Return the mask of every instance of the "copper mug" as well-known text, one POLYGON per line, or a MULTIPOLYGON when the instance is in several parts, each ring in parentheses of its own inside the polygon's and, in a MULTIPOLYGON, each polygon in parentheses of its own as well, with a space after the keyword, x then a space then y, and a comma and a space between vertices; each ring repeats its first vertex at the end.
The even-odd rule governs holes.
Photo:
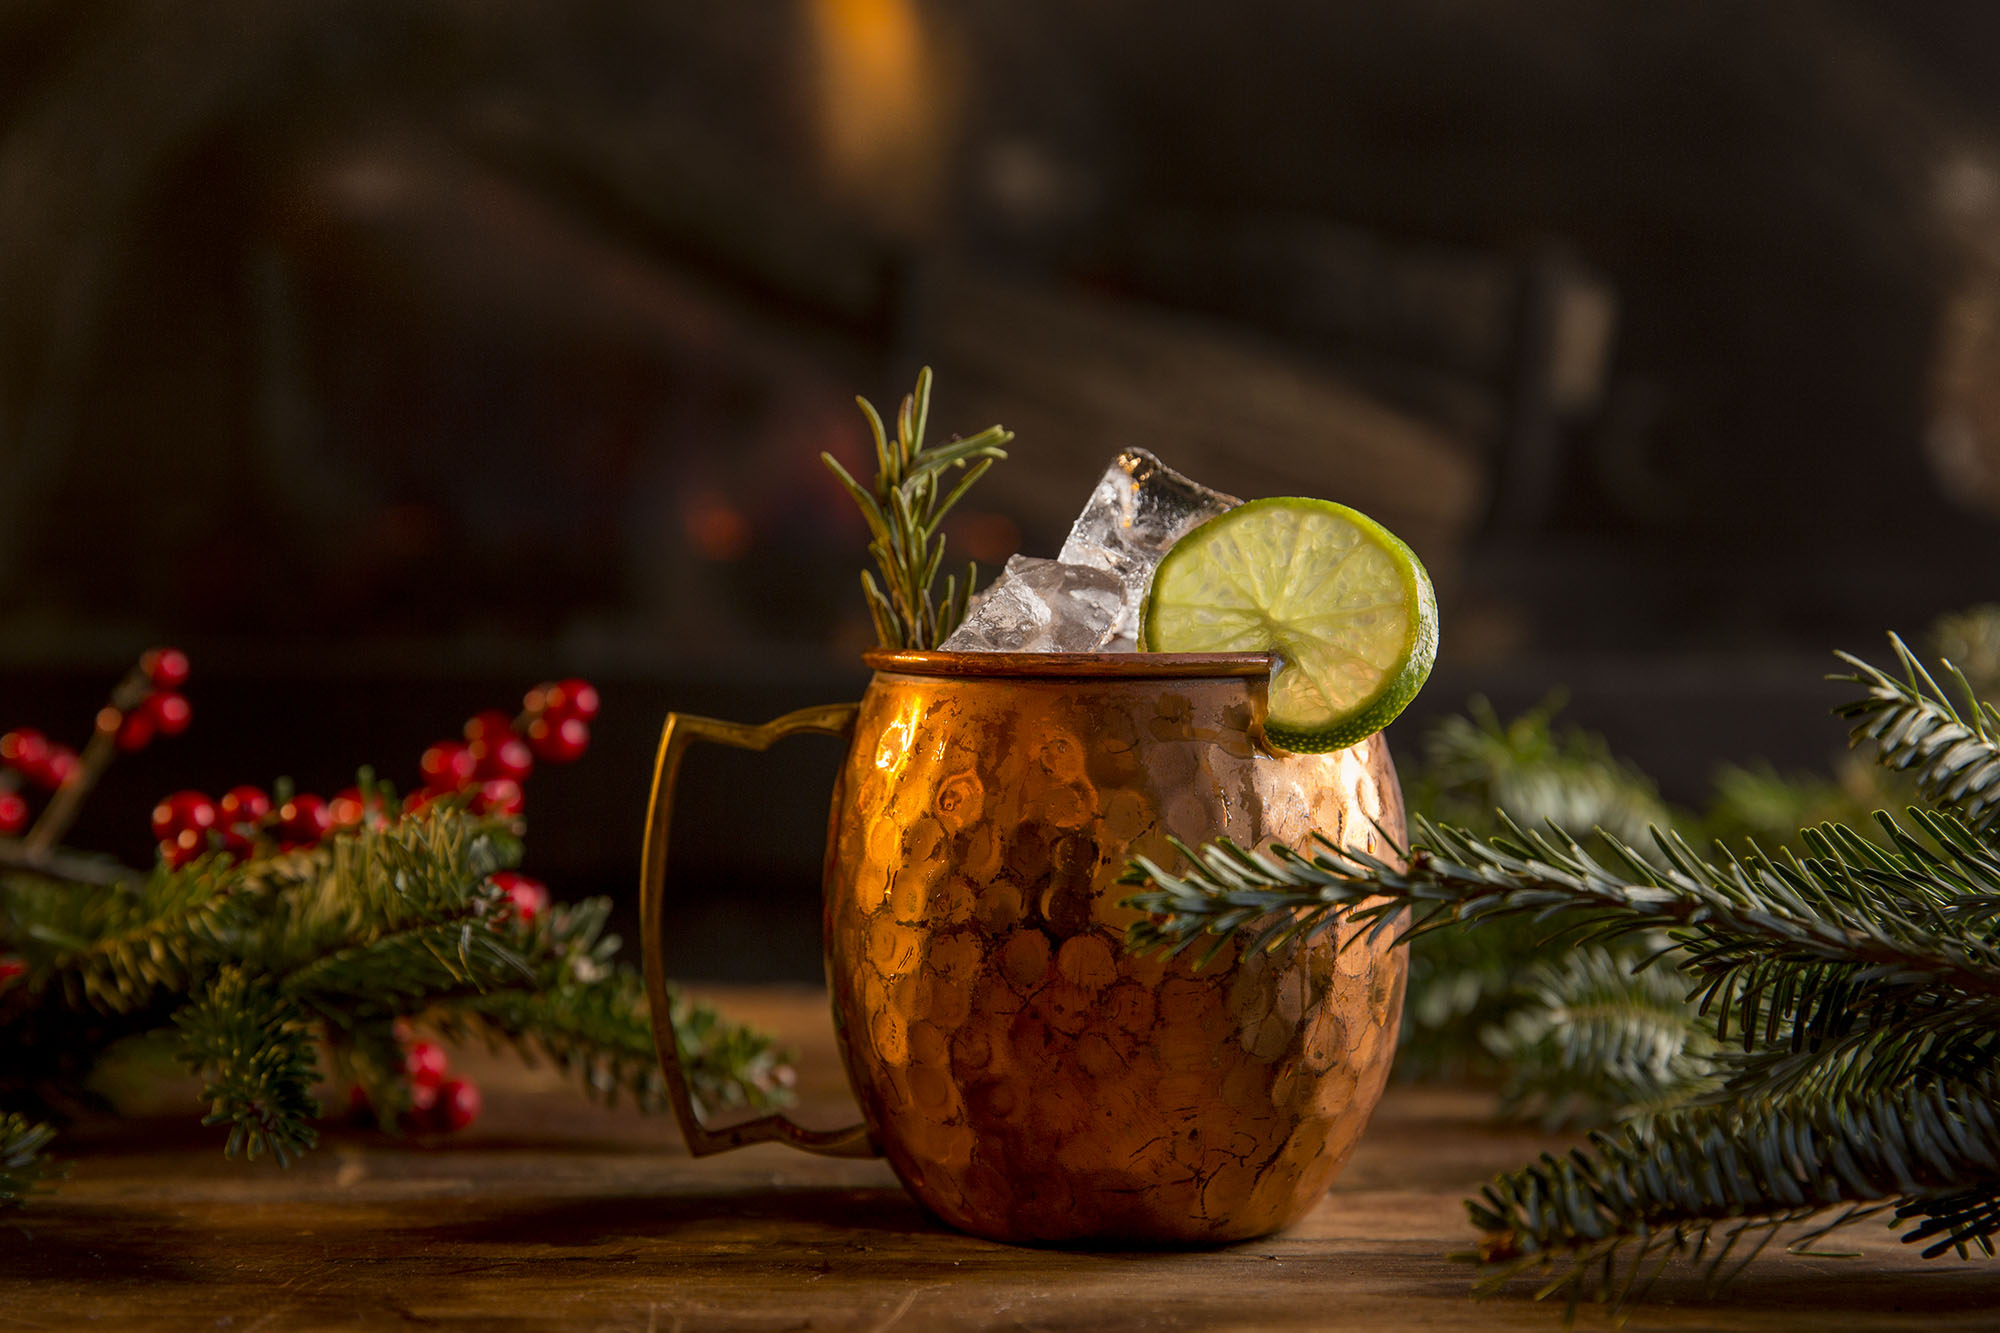
POLYGON ((1123 947, 1131 888, 1117 881, 1134 854, 1175 864, 1169 839, 1303 846, 1313 831, 1387 855, 1404 840, 1401 793, 1382 737, 1330 755, 1278 754, 1261 740, 1271 658, 1230 654, 976 654, 874 651, 865 658, 875 673, 860 703, 801 710, 757 728, 670 713, 658 749, 642 881, 642 934, 656 1040, 677 1117, 695 1155, 772 1139, 825 1155, 884 1156, 908 1190, 943 1222, 986 1238, 1033 1243, 1221 1243, 1280 1230, 1314 1205, 1351 1154, 1385 1083, 1395 1044, 1407 960, 1384 936, 1328 939, 1247 956, 1232 943, 1208 961, 1132 956, 1123 947), (690 1101, 668 1017, 663 889, 674 786, 685 746, 704 739, 757 750, 798 731, 851 737, 833 796, 824 861, 825 958, 836 1032, 864 1124, 813 1132, 778 1114, 717 1130, 701 1124, 690 1101))

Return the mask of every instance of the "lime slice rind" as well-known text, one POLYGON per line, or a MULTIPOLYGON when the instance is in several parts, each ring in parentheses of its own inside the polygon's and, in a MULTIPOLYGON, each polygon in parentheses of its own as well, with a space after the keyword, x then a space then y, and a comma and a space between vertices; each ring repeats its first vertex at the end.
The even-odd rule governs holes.
POLYGON ((1249 502, 1193 530, 1160 561, 1147 599, 1142 633, 1147 650, 1179 652, 1269 651, 1276 656, 1264 733, 1271 744, 1297 752, 1325 752, 1358 744, 1394 719, 1422 687, 1436 658, 1437 634, 1435 595, 1423 565, 1406 544, 1368 517, 1330 501, 1288 497, 1249 502))

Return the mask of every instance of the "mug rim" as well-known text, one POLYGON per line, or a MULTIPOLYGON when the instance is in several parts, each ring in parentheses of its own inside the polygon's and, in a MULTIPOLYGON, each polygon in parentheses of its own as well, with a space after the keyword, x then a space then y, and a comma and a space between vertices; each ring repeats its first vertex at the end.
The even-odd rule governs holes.
POLYGON ((862 661, 873 670, 906 675, 999 678, 1093 678, 1130 679, 1269 678, 1277 658, 1269 653, 1175 653, 1115 652, 1065 653, 1017 652, 950 652, 935 650, 892 650, 878 648, 865 651, 862 661))

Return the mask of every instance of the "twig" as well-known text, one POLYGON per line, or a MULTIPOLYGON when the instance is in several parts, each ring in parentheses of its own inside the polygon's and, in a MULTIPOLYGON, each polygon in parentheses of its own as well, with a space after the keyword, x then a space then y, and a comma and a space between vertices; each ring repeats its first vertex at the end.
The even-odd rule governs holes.
POLYGON ((93 733, 82 752, 77 765, 55 793, 22 841, 32 865, 44 865, 81 810, 82 803, 116 755, 118 735, 130 710, 140 705, 151 691, 151 682, 143 669, 134 666, 112 691, 108 704, 98 712, 93 733))

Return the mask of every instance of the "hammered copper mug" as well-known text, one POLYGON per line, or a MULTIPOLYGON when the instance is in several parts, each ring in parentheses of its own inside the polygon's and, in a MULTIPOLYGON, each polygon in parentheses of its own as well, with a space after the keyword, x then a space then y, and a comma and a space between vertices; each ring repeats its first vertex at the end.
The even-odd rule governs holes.
POLYGON ((655 1037, 678 1120, 696 1156, 769 1139, 836 1156, 884 1155, 909 1192, 947 1224, 991 1239, 1046 1243, 1218 1243, 1274 1232, 1311 1208, 1351 1154, 1389 1073, 1406 962, 1385 936, 1327 939, 1244 957, 1232 943, 1205 964, 1125 953, 1129 887, 1116 882, 1134 854, 1176 864, 1168 839, 1304 846, 1313 830, 1384 855, 1402 842, 1405 816, 1392 764, 1381 736, 1327 756, 1274 753, 1260 736, 1272 659, 1260 655, 869 653, 874 676, 860 703, 802 710, 757 728, 670 713, 658 751, 642 882, 642 934, 655 1037), (836 1033, 864 1124, 823 1133, 774 1115, 718 1130, 702 1126, 691 1104, 668 1014, 663 887, 675 777, 686 745, 699 738, 757 750, 798 731, 851 736, 829 816, 824 875, 825 959, 836 1033))

